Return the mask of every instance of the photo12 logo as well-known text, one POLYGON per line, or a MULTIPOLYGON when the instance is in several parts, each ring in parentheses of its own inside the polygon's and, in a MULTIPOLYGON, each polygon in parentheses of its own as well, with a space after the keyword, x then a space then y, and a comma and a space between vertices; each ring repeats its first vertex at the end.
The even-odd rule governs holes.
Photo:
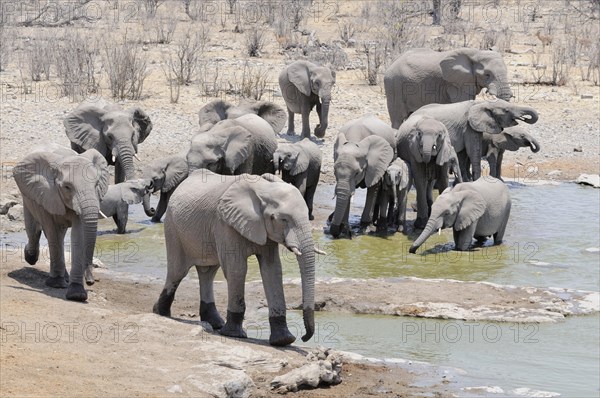
POLYGON ((8 342, 31 343, 73 343, 77 342, 94 343, 104 342, 123 343, 138 343, 138 339, 139 325, 133 322, 104 324, 106 325, 95 322, 65 322, 61 323, 53 322, 19 322, 5 321, 0 324, 0 340, 3 344, 8 342))

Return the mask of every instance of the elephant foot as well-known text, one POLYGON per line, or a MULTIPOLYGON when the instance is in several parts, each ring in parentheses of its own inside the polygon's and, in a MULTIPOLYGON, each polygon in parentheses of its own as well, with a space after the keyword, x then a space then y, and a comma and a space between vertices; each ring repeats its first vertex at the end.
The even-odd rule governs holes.
POLYGON ((35 265, 37 263, 39 256, 39 250, 37 250, 33 253, 29 251, 29 244, 27 244, 24 249, 24 257, 27 263, 31 265, 35 265))
POLYGON ((153 313, 163 316, 170 317, 171 313, 170 309, 174 298, 174 293, 168 293, 166 289, 163 289, 159 297, 158 301, 154 304, 153 309, 153 313))
POLYGON ((161 222, 161 218, 159 217, 153 216, 151 219, 151 221, 155 223, 159 223, 161 222))
POLYGON ((275 346, 286 346, 291 344, 297 339, 290 332, 287 326, 286 317, 284 316, 278 316, 274 317, 269 317, 270 328, 271 332, 269 340, 269 344, 275 346))
POLYGON ((309 220, 312 221, 314 220, 314 216, 311 214, 309 214, 309 220))
POLYGON ((86 291, 82 284, 76 283, 70 283, 67 290, 66 295, 66 299, 69 300, 83 302, 87 300, 88 296, 86 291))
POLYGON ((418 246, 411 246, 409 250, 409 253, 414 254, 415 254, 417 250, 420 247, 418 246))
POLYGON ((124 228, 117 228, 117 234, 124 234, 126 233, 126 229, 124 228))
POLYGON ((90 286, 94 284, 95 283, 95 279, 93 275, 92 270, 93 265, 88 265, 85 270, 84 273, 84 278, 87 285, 90 286))
POLYGON ((295 135, 295 131, 292 129, 290 130, 289 128, 286 133, 286 135, 293 136, 295 135))
POLYGON ((418 216, 415 220, 414 224, 414 228, 417 229, 424 229, 427 223, 427 219, 423 218, 418 218, 418 216))
POLYGON ((208 302, 201 301, 200 306, 200 316, 201 320, 209 323, 215 330, 223 328, 224 322, 217 310, 214 302, 206 303, 208 302))
POLYGON ((315 127, 314 131, 314 135, 318 138, 323 138, 325 135, 326 129, 324 128, 319 124, 315 127))
POLYGON ((220 334, 228 337, 247 338, 247 333, 243 330, 242 325, 244 317, 244 313, 238 313, 227 311, 227 320, 225 324, 221 329, 220 334))
POLYGON ((69 282, 68 275, 64 275, 66 276, 57 276, 53 277, 51 276, 46 279, 45 284, 50 287, 57 288, 66 288, 69 286, 68 283, 69 282))

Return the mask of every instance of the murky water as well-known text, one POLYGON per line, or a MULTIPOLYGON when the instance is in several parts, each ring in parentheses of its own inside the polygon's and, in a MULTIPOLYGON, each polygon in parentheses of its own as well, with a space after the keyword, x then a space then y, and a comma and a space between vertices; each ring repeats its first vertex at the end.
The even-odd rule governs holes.
MULTIPOLYGON (((365 234, 349 239, 334 240, 322 232, 315 232, 315 242, 329 254, 318 258, 317 277, 369 278, 413 276, 427 278, 445 278, 539 287, 553 286, 596 291, 600 290, 600 190, 570 184, 538 186, 525 186, 509 184, 513 205, 504 244, 500 246, 487 245, 471 252, 456 252, 451 250, 453 246, 451 229, 431 237, 415 256, 407 253, 415 234, 382 237, 365 234)), ((400 317, 356 316, 345 314, 319 313, 319 332, 313 342, 376 357, 397 357, 462 368, 467 371, 474 385, 499 385, 507 392, 514 388, 523 387, 559 392, 565 396, 599 396, 599 345, 600 319, 596 316, 568 318, 564 323, 545 325, 524 325, 480 322, 476 324, 459 321, 428 320, 400 317)), ((96 254, 109 269, 146 274, 164 278, 166 274, 166 259, 162 224, 151 224, 139 206, 133 206, 128 225, 129 234, 116 236, 112 219, 100 220, 96 254)), ((331 212, 334 204, 331 186, 320 187, 315 202, 321 215, 331 212)), ((293 256, 283 249, 284 277, 299 277, 297 264, 293 256)), ((352 213, 358 217, 365 192, 358 190, 352 213)), ((248 280, 260 278, 256 261, 251 259, 248 280)), ((10 235, 7 240, 19 244, 25 241, 25 234, 10 235)), ((299 314, 292 312, 289 319, 302 324, 299 314)))

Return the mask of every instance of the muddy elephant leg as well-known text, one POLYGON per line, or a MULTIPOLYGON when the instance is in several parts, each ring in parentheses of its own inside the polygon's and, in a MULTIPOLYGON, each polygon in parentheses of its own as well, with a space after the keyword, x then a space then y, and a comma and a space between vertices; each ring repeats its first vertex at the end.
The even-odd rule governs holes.
POLYGON ((397 231, 401 232, 405 229, 406 215, 406 208, 408 192, 408 188, 399 191, 397 201, 397 216, 396 223, 397 231))
POLYGON ((307 100, 301 105, 302 125, 302 137, 305 138, 310 138, 310 125, 309 121, 310 117, 311 107, 307 100))
POLYGON ((129 205, 126 203, 120 203, 117 208, 117 214, 113 217, 117 225, 117 234, 126 234, 126 227, 128 219, 128 211, 129 205))
MULTIPOLYGON (((243 322, 246 308, 245 301, 245 282, 247 270, 247 258, 245 258, 242 247, 234 247, 235 252, 229 251, 231 248, 220 247, 219 249, 219 260, 227 281, 228 293, 228 298, 227 317, 225 325, 221 328, 220 333, 226 336, 242 338, 247 338, 247 334, 243 329, 243 322)), ((236 241, 227 242, 236 246, 236 241)))
POLYGON ((453 230, 454 239, 455 243, 455 250, 460 251, 465 251, 469 249, 471 245, 473 238, 476 225, 475 222, 468 227, 460 231, 453 230))
POLYGON ((295 133, 294 128, 295 130, 294 121, 294 114, 288 107, 288 127, 287 134, 290 135, 295 135, 295 133))
MULTIPOLYGON (((68 276, 65 265, 64 248, 64 240, 67 229, 58 227, 52 225, 44 230, 48 243, 50 255, 50 276, 46 279, 45 284, 48 286, 56 288, 64 288, 68 287, 68 276)), ((71 246, 77 248, 77 242, 71 242, 71 246)), ((74 261, 73 256, 70 261, 74 261)))
POLYGON ((497 232, 493 235, 494 243, 496 245, 498 245, 502 243, 504 234, 505 232, 509 217, 506 217, 505 219, 499 227, 497 232))
POLYGON ((497 165, 498 165, 497 160, 496 153, 489 153, 486 157, 489 165, 490 171, 490 176, 497 178, 498 178, 498 174, 497 165))
POLYGON ((286 307, 282 281, 282 270, 278 250, 278 245, 268 245, 262 253, 257 255, 264 289, 269 309, 270 336, 269 343, 275 346, 285 346, 294 342, 295 338, 290 332, 287 325, 286 314, 286 307))
POLYGON ((219 264, 214 266, 196 266, 197 274, 198 272, 200 295, 201 300, 200 303, 200 320, 208 322, 215 330, 223 328, 224 322, 216 308, 214 294, 213 284, 216 273, 219 268, 219 264))
POLYGON ((365 204, 361 218, 361 227, 365 227, 369 226, 372 222, 374 209, 380 187, 380 183, 378 183, 367 189, 367 194, 365 204))
POLYGON ((161 191, 160 197, 155 214, 151 219, 152 222, 159 222, 166 211, 171 194, 172 195, 173 191, 172 189, 172 191, 164 192, 161 191))
POLYGON ((393 201, 388 200, 390 199, 388 192, 381 190, 380 195, 378 202, 378 211, 376 215, 377 217, 377 226, 376 230, 379 232, 386 231, 388 224, 388 215, 389 209, 387 208, 391 205, 393 210, 393 201))
POLYGON ((425 173, 423 169, 422 165, 417 165, 412 168, 414 173, 414 177, 413 179, 416 191, 417 201, 417 217, 414 223, 414 227, 418 229, 423 229, 427 222, 429 215, 429 207, 427 197, 427 192, 428 182, 425 178, 425 173))
POLYGON ((496 163, 496 176, 493 176, 503 181, 502 176, 501 178, 502 172, 502 167, 503 155, 504 151, 500 151, 498 154, 498 155, 496 163))
POLYGON ((28 238, 28 242, 24 249, 24 257, 27 263, 31 265, 36 264, 39 258, 39 243, 41 235, 42 230, 40 225, 35 219, 31 213, 25 205, 23 208, 24 217, 24 221, 28 238))
POLYGON ((306 190, 305 199, 309 212, 309 220, 314 220, 313 211, 313 204, 314 196, 316 189, 316 185, 314 186, 308 187, 306 190))
POLYGON ((465 149, 468 157, 471 163, 472 173, 472 181, 476 181, 481 175, 481 153, 482 141, 481 134, 477 133, 470 134, 469 140, 465 144, 465 149))
POLYGON ((187 260, 183 254, 183 250, 180 246, 180 242, 175 242, 175 243, 167 241, 168 250, 167 251, 167 277, 163 288, 157 301, 153 307, 153 312, 160 315, 171 317, 171 306, 174 300, 176 291, 179 285, 188 272, 190 267, 187 260))

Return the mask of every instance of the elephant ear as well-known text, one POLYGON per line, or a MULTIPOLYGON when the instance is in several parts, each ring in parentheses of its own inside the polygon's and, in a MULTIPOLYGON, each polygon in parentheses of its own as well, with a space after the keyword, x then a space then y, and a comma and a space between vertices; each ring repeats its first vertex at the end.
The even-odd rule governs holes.
POLYGON ((462 191, 454 193, 458 195, 461 202, 454 226, 455 229, 460 231, 468 227, 479 219, 484 214, 486 207, 485 199, 476 191, 462 191))
POLYGON ((56 183, 56 179, 59 175, 59 167, 64 157, 60 155, 48 152, 43 152, 39 151, 28 155, 13 168, 13 176, 17 185, 23 196, 31 199, 50 213, 56 215, 66 215, 66 208, 61 197, 56 183))
POLYGON ((267 236, 266 227, 263 216, 263 204, 260 198, 258 197, 249 181, 252 181, 252 175, 243 174, 241 179, 231 185, 220 198, 217 209, 221 218, 245 238, 259 245, 264 245, 267 240, 267 236), (250 180, 245 180, 247 176, 250 180))
POLYGON ((170 191, 179 185, 183 180, 187 178, 188 174, 188 166, 187 162, 185 158, 181 158, 177 157, 177 158, 168 163, 164 171, 165 178, 164 183, 162 188, 162 192, 166 192, 170 191))
POLYGON ((393 159, 393 150, 389 143, 383 138, 379 136, 372 135, 363 139, 359 144, 359 147, 363 148, 366 152, 366 158, 367 164, 365 176, 365 182, 367 187, 371 187, 380 181, 393 159))
POLYGON ((288 78, 291 83, 303 94, 307 96, 310 96, 312 92, 311 81, 308 68, 303 62, 297 62, 290 65, 287 70, 288 78))
POLYGON ((281 107, 271 102, 265 101, 258 101, 252 105, 253 111, 259 116, 268 122, 271 126, 276 134, 281 132, 286 122, 287 118, 287 112, 281 107))
POLYGON ((301 149, 299 149, 294 166, 290 171, 290 175, 294 176, 306 171, 308 168, 310 160, 310 158, 308 154, 305 150, 301 149))
POLYGON ((207 131, 218 122, 222 120, 227 119, 227 110, 233 106, 231 103, 221 100, 214 100, 201 108, 199 112, 199 123, 202 131, 207 131))
POLYGON ((106 160, 97 150, 91 149, 80 155, 87 158, 91 161, 93 166, 97 169, 98 175, 98 180, 96 183, 96 188, 99 199, 103 198, 107 191, 110 174, 108 169, 108 165, 106 160))
POLYGON ((104 127, 104 123, 101 118, 106 114, 105 110, 95 105, 85 104, 80 106, 66 116, 63 122, 67 136, 73 145, 77 152, 83 152, 89 149, 95 149, 104 156, 108 156, 109 152, 102 134, 104 127))
POLYGON ((140 108, 134 108, 130 111, 132 112, 134 124, 137 124, 139 133, 138 140, 133 142, 142 143, 146 139, 152 130, 153 126, 149 116, 140 108))
POLYGON ((121 198, 130 205, 133 204, 137 204, 141 202, 143 198, 145 187, 142 180, 131 180, 121 184, 121 198))
POLYGON ((497 134, 503 131, 502 127, 496 120, 493 115, 492 111, 486 102, 484 102, 471 106, 468 112, 468 123, 474 130, 482 133, 497 134))
POLYGON ((247 160, 251 153, 251 132, 240 126, 234 126, 219 130, 216 135, 226 139, 224 151, 225 155, 225 166, 233 173, 243 162, 247 160))
POLYGON ((339 133, 336 139, 336 141, 334 145, 334 162, 337 160, 338 154, 342 146, 348 142, 348 141, 344 133, 339 133))
POLYGON ((452 146, 450 137, 446 129, 444 128, 445 131, 442 137, 442 143, 441 147, 438 152, 436 159, 436 165, 442 166, 450 162, 453 157, 456 156, 452 146))
POLYGON ((474 73, 474 68, 473 63, 469 55, 457 50, 450 52, 447 56, 440 61, 440 66, 443 78, 446 82, 459 85, 462 84, 475 82, 474 73))

